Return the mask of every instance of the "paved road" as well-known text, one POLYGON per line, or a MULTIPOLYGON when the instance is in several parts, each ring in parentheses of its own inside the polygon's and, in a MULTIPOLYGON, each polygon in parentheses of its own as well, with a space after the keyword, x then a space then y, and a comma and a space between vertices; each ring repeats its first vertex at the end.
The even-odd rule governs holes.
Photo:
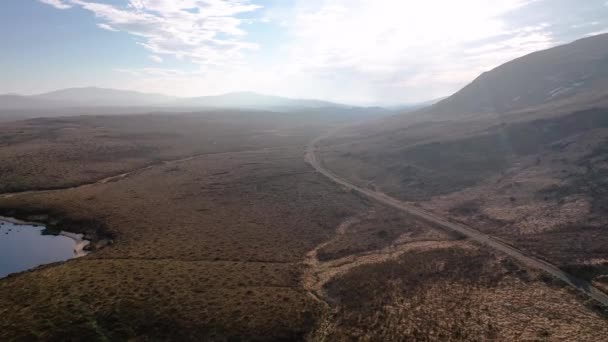
POLYGON ((448 229, 459 233, 469 238, 508 255, 522 262, 531 267, 542 270, 563 281, 604 305, 608 307, 608 295, 593 287, 589 282, 575 278, 564 272, 557 267, 545 261, 530 255, 516 248, 479 231, 469 226, 449 221, 439 216, 412 205, 403 202, 382 193, 360 187, 351 183, 326 169, 316 154, 318 143, 332 133, 329 133, 314 140, 308 147, 306 153, 306 160, 319 172, 328 178, 348 189, 350 189, 377 201, 407 213, 426 220, 448 229))

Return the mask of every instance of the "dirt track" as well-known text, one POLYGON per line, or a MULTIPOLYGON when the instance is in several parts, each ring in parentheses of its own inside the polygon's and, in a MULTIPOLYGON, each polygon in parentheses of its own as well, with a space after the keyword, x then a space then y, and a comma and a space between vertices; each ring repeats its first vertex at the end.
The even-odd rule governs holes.
POLYGON ((351 217, 342 222, 336 229, 336 235, 331 239, 317 246, 306 254, 304 262, 306 268, 302 277, 302 286, 312 299, 320 303, 326 308, 316 327, 312 332, 307 340, 312 341, 327 341, 329 333, 334 324, 331 316, 337 313, 335 306, 331 305, 324 289, 325 284, 333 279, 349 272, 356 267, 393 260, 408 252, 420 250, 451 247, 456 246, 466 248, 463 241, 412 241, 392 244, 384 248, 350 255, 335 260, 321 261, 318 257, 318 251, 328 245, 336 238, 347 233, 348 228, 361 222, 361 217, 351 217))
POLYGON ((331 134, 331 132, 312 141, 309 145, 307 149, 305 158, 307 162, 319 172, 336 183, 350 190, 355 191, 369 198, 407 213, 426 220, 449 230, 457 232, 477 242, 508 255, 522 262, 531 267, 542 270, 556 278, 561 280, 572 287, 582 292, 605 306, 608 306, 608 295, 593 286, 589 282, 575 278, 564 272, 557 267, 545 261, 530 255, 489 235, 480 232, 471 227, 461 224, 452 222, 446 219, 409 204, 405 203, 380 192, 369 190, 350 183, 346 180, 326 169, 316 155, 318 143, 331 134))
POLYGON ((197 158, 211 155, 215 155, 232 153, 253 152, 271 150, 274 148, 262 148, 260 149, 246 150, 222 152, 214 152, 198 154, 177 159, 166 160, 154 163, 120 174, 107 177, 88 183, 71 186, 45 189, 29 190, 14 192, 0 193, 0 198, 8 198, 16 196, 32 194, 48 193, 89 187, 97 185, 106 184, 118 181, 144 171, 161 166, 166 166, 188 162, 197 158))

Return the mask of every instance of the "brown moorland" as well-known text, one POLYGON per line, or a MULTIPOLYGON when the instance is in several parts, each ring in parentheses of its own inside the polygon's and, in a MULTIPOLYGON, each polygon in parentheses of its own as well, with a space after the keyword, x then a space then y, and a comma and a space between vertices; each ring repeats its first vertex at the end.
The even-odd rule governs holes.
POLYGON ((598 108, 556 117, 494 126, 464 137, 443 139, 439 133, 432 142, 380 153, 375 147, 360 153, 352 152, 349 144, 332 145, 329 141, 324 147, 323 162, 333 171, 365 186, 385 192, 392 196, 421 204, 423 208, 465 223, 547 260, 575 275, 590 281, 608 291, 608 241, 604 233, 608 218, 608 210, 605 202, 608 129, 608 108, 598 108))
MULTIPOLYGON (((421 221, 374 204, 332 183, 304 162, 305 145, 323 130, 326 122, 305 126, 296 119, 275 130, 276 120, 265 129, 253 122, 224 137, 224 143, 197 147, 199 141, 148 137, 145 146, 175 146, 176 153, 162 156, 185 159, 144 168, 148 162, 136 165, 123 162, 118 172, 136 171, 109 181, 61 190, 0 195, 0 209, 3 214, 41 219, 58 228, 87 233, 96 243, 94 252, 87 256, 0 279, 0 340, 304 340, 324 340, 384 336, 387 340, 414 331, 428 333, 427 340, 445 336, 424 329, 437 326, 453 328, 463 334, 450 336, 455 340, 471 337, 512 336, 525 318, 534 321, 529 336, 590 339, 605 334, 605 320, 585 305, 585 300, 557 284, 545 283, 540 276, 421 221), (454 319, 452 312, 467 314, 455 309, 460 298, 475 319, 454 319), (436 322, 436 326, 412 316, 411 304, 436 322), (381 321, 392 305, 406 308, 381 321), (496 327, 480 322, 486 318, 499 319, 496 327), (420 295, 431 299, 418 306, 420 295), (254 132, 260 132, 255 141, 247 140, 254 132)), ((134 128, 125 129, 133 119, 141 131, 149 119, 154 132, 168 132, 203 119, 187 116, 154 116, 126 117, 122 126, 119 117, 93 119, 116 123, 107 134, 127 140, 134 128), (167 121, 165 129, 157 120, 167 121)), ((74 170, 72 183, 55 183, 43 172, 40 179, 17 176, 23 189, 34 189, 44 178, 56 187, 98 180, 99 176, 86 178, 86 165, 74 170)), ((37 137, 1 147, 5 154, 14 154, 37 137)), ((48 169, 65 167, 64 160, 45 159, 48 169)), ((66 127, 92 118, 65 118, 66 127)), ((76 152, 95 160, 96 150, 85 149, 76 152)), ((49 148, 61 153, 65 145, 50 142, 49 148)), ((141 160, 161 159, 155 154, 144 155, 141 160)), ((217 125, 213 134, 222 136, 217 125)), ((66 131, 79 136, 78 129, 66 131)))
POLYGON ((357 340, 372 341, 391 341, 404 340, 427 341, 477 341, 490 340, 511 341, 534 340, 569 341, 601 341, 608 331, 608 325, 602 316, 586 310, 581 310, 580 305, 568 290, 547 284, 541 275, 523 268, 510 260, 468 243, 454 242, 450 245, 441 244, 424 246, 403 254, 399 258, 379 264, 364 265, 326 284, 326 291, 335 303, 336 310, 324 333, 328 340, 341 341, 357 340))
MULTIPOLYGON (((114 242, 84 258, 9 277, 0 281, 2 325, 2 339, 126 339, 134 337, 160 339, 279 339, 301 338, 313 324, 320 306, 299 286, 303 255, 330 235, 343 218, 363 208, 361 199, 340 190, 312 171, 303 159, 304 146, 282 147, 254 149, 246 146, 247 152, 215 153, 172 164, 162 164, 114 181, 64 190, 4 196, 0 201, 4 213, 66 219, 75 222, 96 222, 114 242)), ((298 145, 298 135, 291 142, 298 145)))
POLYGON ((605 232, 608 221, 607 188, 608 97, 606 68, 608 59, 607 33, 525 56, 489 71, 449 98, 424 110, 350 127, 323 141, 321 156, 328 169, 358 185, 380 191, 399 199, 416 203, 425 209, 464 223, 548 261, 579 277, 589 281, 608 292, 608 242, 605 232))
POLYGON ((306 144, 309 138, 319 132, 321 120, 312 124, 306 121, 304 116, 291 115, 283 113, 230 111, 226 110, 186 114, 176 115, 161 114, 149 115, 93 116, 41 118, 5 123, 0 126, 0 193, 33 190, 62 188, 84 184, 166 161, 206 154, 260 149, 266 147, 306 144))

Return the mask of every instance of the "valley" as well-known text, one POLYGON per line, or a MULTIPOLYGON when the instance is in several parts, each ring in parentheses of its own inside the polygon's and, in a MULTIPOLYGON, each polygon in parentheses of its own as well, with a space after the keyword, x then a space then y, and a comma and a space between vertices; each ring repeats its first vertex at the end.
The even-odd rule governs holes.
MULTIPOLYGON (((323 142, 328 123, 320 122, 302 131, 300 120, 289 121, 277 129, 264 129, 255 141, 242 140, 240 134, 251 136, 250 126, 222 131, 226 123, 202 115, 172 118, 171 125, 203 123, 216 125, 211 140, 227 139, 234 143, 205 144, 203 152, 196 136, 174 137, 172 147, 188 153, 176 155, 167 149, 168 159, 148 161, 144 152, 136 163, 126 157, 117 175, 90 173, 86 167, 74 167, 68 177, 54 182, 51 176, 46 181, 50 189, 36 190, 42 179, 21 177, 20 191, 0 194, 0 213, 19 218, 43 217, 59 229, 81 233, 91 239, 91 255, 0 279, 1 305, 3 339, 84 339, 91 340, 144 338, 192 340, 207 339, 226 340, 236 338, 251 340, 278 339, 340 340, 350 338, 390 338, 426 334, 440 338, 516 337, 518 320, 530 321, 525 336, 586 336, 591 339, 606 332, 602 311, 585 297, 529 266, 478 244, 460 234, 445 229, 444 224, 414 212, 405 213, 357 194, 347 182, 336 184, 318 167, 314 146, 323 142), (398 325, 394 319, 404 319, 404 308, 423 303, 426 319, 398 325), (439 313, 453 309, 455 297, 467 304, 461 309, 474 319, 450 321, 439 313), (371 309, 365 315, 386 317, 381 325, 352 319, 371 309), (382 271, 421 263, 430 265, 426 271, 382 271), (402 308, 385 313, 383 301, 402 308), (448 271, 471 276, 465 279, 448 277, 448 271), (532 312, 512 316, 537 301, 532 312), (423 288, 410 282, 415 273, 418 280, 427 284, 423 288), (392 286, 380 295, 376 290, 387 286, 388 275, 392 286), (550 305, 539 298, 561 298, 550 305), (410 300, 419 296, 429 299, 416 304, 410 300), (510 307, 481 303, 510 303, 510 307), (476 288, 474 297, 463 289, 476 288), (363 297, 369 304, 357 306, 363 297), (418 295, 403 297, 404 291, 418 295)), ((132 117, 98 135, 87 135, 91 143, 74 144, 74 154, 96 159, 96 141, 121 141, 121 135, 133 135, 131 128, 150 132, 139 146, 166 149, 158 115, 132 117), (125 124, 134 119, 138 125, 125 124)), ((48 149, 65 151, 57 142, 71 140, 78 131, 64 128, 88 124, 90 117, 62 119, 48 149)), ((28 138, 5 146, 3 151, 19 150, 32 143, 28 138)), ((95 123, 118 122, 116 118, 95 117, 95 123)), ((44 165, 62 168, 62 158, 44 165)))
MULTIPOLYGON (((272 69, 273 83, 241 64, 242 79, 228 72, 217 79, 217 67, 259 46, 225 38, 245 35, 235 14, 263 8, 246 1, 130 2, 124 6, 78 1, 36 1, 67 12, 78 9, 95 13, 97 27, 112 35, 123 29, 132 30, 156 67, 119 71, 142 81, 134 83, 200 95, 183 96, 97 87, 75 87, 43 92, 0 96, 0 341, 604 341, 608 332, 608 33, 590 34, 569 44, 544 44, 539 35, 524 44, 520 35, 545 29, 552 25, 525 26, 516 37, 497 46, 487 37, 491 52, 522 43, 513 60, 484 72, 454 94, 418 103, 397 102, 443 92, 448 79, 470 73, 437 68, 447 47, 439 43, 432 66, 409 78, 418 64, 406 59, 413 69, 399 69, 389 57, 362 67, 375 49, 356 50, 357 58, 343 56, 342 39, 317 42, 329 48, 326 58, 300 57, 299 50, 279 49, 283 55, 296 55, 297 72, 281 66, 272 69), (215 88, 255 85, 271 89, 278 76, 284 92, 336 93, 360 105, 241 91, 210 95, 215 88), (394 89, 414 89, 414 82, 434 91, 398 95, 394 89), (186 50, 203 44, 215 47, 170 55, 174 46, 186 50), (159 67, 196 61, 186 71, 159 67), (149 26, 163 33, 161 38, 138 31, 149 26), (355 79, 373 74, 375 88, 355 79), (159 44, 170 36, 184 38, 179 44, 159 44), (216 20, 213 29, 197 30, 206 20, 216 20), (178 17, 185 23, 168 29, 169 19, 178 17), (163 10, 172 15, 156 23, 163 10), (387 108, 377 106, 376 98, 383 98, 387 108), (340 68, 325 70, 330 61, 340 68), (329 82, 348 75, 340 84, 329 82)), ((480 68, 468 40, 455 47, 462 66, 480 68)), ((376 36, 356 38, 378 48, 395 34, 393 27, 376 36)), ((314 24, 341 12, 339 6, 312 16, 314 24)), ((248 25, 270 25, 268 19, 248 19, 248 25)))

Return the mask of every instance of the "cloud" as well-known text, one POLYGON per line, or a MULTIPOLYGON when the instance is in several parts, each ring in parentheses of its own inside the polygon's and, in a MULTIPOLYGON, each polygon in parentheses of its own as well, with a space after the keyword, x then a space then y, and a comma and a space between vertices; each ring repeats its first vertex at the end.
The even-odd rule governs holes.
POLYGON ((240 28, 243 21, 239 15, 257 10, 261 6, 253 5, 247 0, 129 0, 125 6, 120 6, 81 0, 68 0, 64 2, 45 0, 44 2, 59 8, 66 6, 77 6, 93 13, 101 22, 97 26, 106 30, 126 32, 139 38, 139 44, 156 55, 172 55, 181 59, 186 59, 203 67, 235 63, 243 57, 243 51, 257 48, 256 44, 246 42, 243 38, 247 33, 240 28))
POLYGON ((129 33, 137 38, 137 43, 151 53, 142 63, 161 62, 169 56, 177 57, 172 69, 134 67, 121 72, 123 77, 132 77, 131 88, 183 95, 198 95, 238 90, 251 90, 295 97, 313 97, 353 103, 418 101, 446 95, 456 91, 482 73, 512 59, 582 37, 592 32, 599 33, 608 25, 608 9, 604 5, 606 0, 586 0, 584 4, 576 0, 466 0, 454 1, 432 0, 320 0, 263 1, 272 6, 264 8, 256 4, 257 0, 124 0, 123 5, 115 5, 119 1, 64 0, 51 2, 83 9, 95 15, 102 29, 129 33))
POLYGON ((178 77, 185 76, 191 74, 178 69, 162 68, 155 68, 147 67, 149 68, 127 69, 114 69, 114 71, 134 76, 143 77, 178 77))
POLYGON ((159 56, 155 55, 150 55, 149 58, 153 61, 157 63, 161 63, 163 62, 163 58, 159 56))
MULTIPOLYGON (((551 35, 538 33, 545 28, 512 28, 501 18, 507 13, 521 9, 533 2, 528 0, 500 0, 489 2, 482 0, 465 0, 454 2, 370 0, 300 0, 290 19, 285 21, 285 27, 291 34, 290 52, 292 68, 326 77, 343 81, 366 83, 384 97, 405 98, 408 91, 416 97, 420 96, 421 88, 456 89, 482 72, 510 59, 551 45, 551 35), (475 47, 478 51, 467 50, 467 46, 475 47), (502 43, 486 43, 497 39, 502 43)), ((429 91, 430 96, 439 95, 429 91)))
POLYGON ((114 32, 117 32, 118 30, 107 24, 103 23, 98 23, 97 26, 102 29, 114 32))
POLYGON ((605 28, 605 29, 592 32, 588 33, 584 36, 589 37, 591 37, 592 36, 604 34, 608 33, 608 28, 605 28))
POLYGON ((61 0, 38 0, 42 3, 50 5, 58 9, 67 9, 73 7, 61 0))

